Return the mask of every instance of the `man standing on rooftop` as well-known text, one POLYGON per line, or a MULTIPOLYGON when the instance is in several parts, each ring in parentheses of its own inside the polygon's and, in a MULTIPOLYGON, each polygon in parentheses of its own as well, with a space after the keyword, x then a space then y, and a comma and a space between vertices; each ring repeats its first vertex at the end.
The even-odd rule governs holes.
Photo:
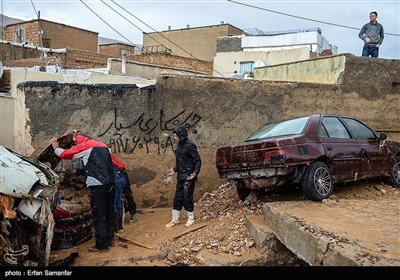
POLYGON ((378 23, 377 20, 378 15, 376 11, 372 11, 369 15, 370 22, 366 23, 361 29, 358 35, 360 39, 364 41, 364 44, 362 52, 362 56, 367 57, 371 56, 372 57, 379 57, 379 49, 384 39, 384 30, 382 24, 378 23))

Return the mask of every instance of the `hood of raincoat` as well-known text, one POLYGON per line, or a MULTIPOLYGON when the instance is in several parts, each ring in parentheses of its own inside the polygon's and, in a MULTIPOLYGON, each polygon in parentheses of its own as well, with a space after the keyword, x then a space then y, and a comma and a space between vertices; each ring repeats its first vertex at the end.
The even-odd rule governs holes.
POLYGON ((174 128, 173 133, 178 135, 177 136, 179 137, 180 141, 184 142, 188 139, 188 135, 186 129, 182 126, 178 126, 174 128))

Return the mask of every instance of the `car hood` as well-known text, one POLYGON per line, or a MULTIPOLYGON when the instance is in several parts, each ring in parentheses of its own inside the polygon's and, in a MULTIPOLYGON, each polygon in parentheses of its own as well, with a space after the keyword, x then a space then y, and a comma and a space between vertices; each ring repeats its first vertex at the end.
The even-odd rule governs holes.
POLYGON ((31 197, 36 198, 39 194, 34 191, 43 192, 42 196, 53 192, 52 188, 58 188, 58 175, 47 165, 37 160, 20 154, 6 147, 0 146, 0 161, 1 167, 0 178, 1 182, 0 189, 0 193, 17 198, 26 198, 31 197), (31 191, 34 186, 49 187, 50 189, 44 189, 43 188, 31 191))

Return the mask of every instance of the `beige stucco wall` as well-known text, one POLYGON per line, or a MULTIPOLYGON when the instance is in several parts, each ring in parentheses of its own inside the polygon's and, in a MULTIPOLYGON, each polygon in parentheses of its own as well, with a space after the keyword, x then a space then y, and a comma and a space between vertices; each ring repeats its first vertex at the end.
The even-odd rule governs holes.
POLYGON ((229 24, 222 24, 220 25, 178 29, 172 30, 167 30, 160 32, 143 33, 143 48, 153 46, 162 45, 171 50, 174 55, 193 58, 206 61, 211 61, 213 56, 216 54, 217 40, 218 37, 232 35, 239 35, 244 34, 242 30, 229 24))
MULTIPOLYGON (((13 112, 11 115, 15 117, 10 121, 14 121, 13 127, 12 129, 13 133, 8 135, 7 143, 13 142, 12 148, 20 152, 20 153, 29 155, 33 153, 34 150, 30 144, 31 142, 31 138, 29 126, 29 111, 25 105, 25 93, 18 90, 17 85, 23 81, 43 81, 47 80, 56 81, 62 81, 62 76, 58 74, 16 69, 11 69, 11 96, 13 100, 12 104, 9 104, 13 112)), ((5 122, 0 124, 1 127, 9 125, 5 122)))
POLYGON ((259 80, 282 81, 296 81, 301 82, 324 83, 333 84, 340 83, 339 79, 345 69, 346 55, 340 55, 336 56, 332 56, 313 59, 304 58, 293 62, 287 63, 287 62, 276 64, 271 64, 271 66, 261 67, 254 70, 254 78, 259 80))
POLYGON ((17 120, 14 111, 14 107, 15 99, 5 93, 0 93, 0 140, 0 144, 7 147, 14 147, 14 143, 12 135, 14 135, 15 120, 17 120), (6 125, 1 125, 2 124, 8 124, 6 125))
POLYGON ((254 74, 256 80, 305 82, 329 84, 341 84, 345 92, 357 92, 362 97, 379 102, 383 96, 387 96, 387 94, 400 94, 400 60, 392 59, 384 59, 369 57, 359 57, 352 54, 345 53, 338 55, 300 61, 265 67, 257 68, 254 74))

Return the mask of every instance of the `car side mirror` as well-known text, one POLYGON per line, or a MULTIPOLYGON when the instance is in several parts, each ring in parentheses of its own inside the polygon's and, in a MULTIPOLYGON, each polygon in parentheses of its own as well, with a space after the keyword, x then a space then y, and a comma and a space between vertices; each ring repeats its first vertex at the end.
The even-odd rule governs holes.
POLYGON ((383 140, 387 139, 387 134, 385 133, 380 133, 379 136, 379 140, 383 140))

